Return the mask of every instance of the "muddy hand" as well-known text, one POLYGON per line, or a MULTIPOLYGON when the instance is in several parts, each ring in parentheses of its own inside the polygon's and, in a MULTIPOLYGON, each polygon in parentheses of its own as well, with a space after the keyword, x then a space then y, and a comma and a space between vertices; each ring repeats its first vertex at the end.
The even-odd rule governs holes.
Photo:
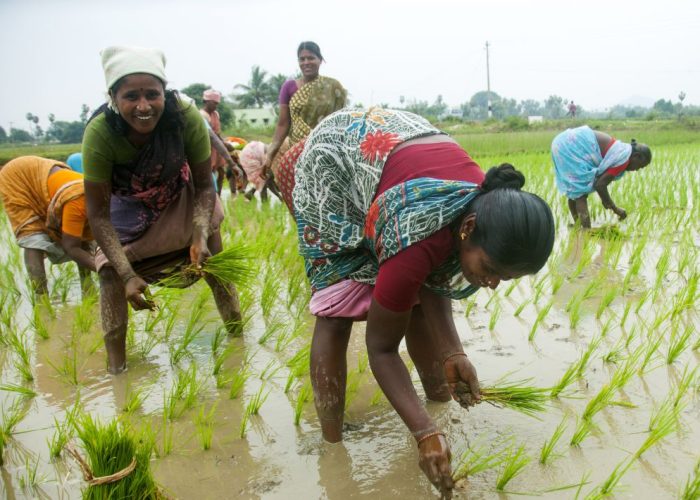
POLYGON ((141 310, 146 309, 153 310, 155 306, 154 302, 148 298, 149 296, 146 282, 140 276, 134 276, 128 280, 125 285, 125 294, 128 301, 132 306, 134 310, 141 310))
POLYGON ((451 453, 445 437, 441 434, 437 434, 426 439, 419 444, 419 466, 431 482, 440 492, 441 498, 448 499, 452 499, 452 490, 454 486, 450 463, 451 457, 451 453))
POLYGON ((627 215, 627 212, 623 209, 618 207, 618 208, 615 209, 615 212, 619 219, 619 220, 623 220, 626 219, 627 215))
POLYGON ((467 408, 473 406, 481 401, 480 387, 476 371, 474 367, 466 356, 459 355, 451 357, 445 361, 444 366, 445 376, 452 396, 462 407, 467 408))
POLYGON ((200 238, 190 246, 190 257, 192 264, 198 271, 202 269, 202 265, 211 255, 206 242, 205 238, 200 238))

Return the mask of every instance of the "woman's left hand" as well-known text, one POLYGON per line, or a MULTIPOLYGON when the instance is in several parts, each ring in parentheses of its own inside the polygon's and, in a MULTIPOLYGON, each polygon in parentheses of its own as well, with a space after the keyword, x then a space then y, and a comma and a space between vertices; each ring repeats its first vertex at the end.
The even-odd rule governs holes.
POLYGON ((474 367, 465 354, 461 353, 459 354, 450 356, 445 360, 443 368, 450 392, 454 400, 460 403, 461 406, 467 408, 481 401, 480 387, 476 371, 474 367))
POLYGON ((206 239, 202 237, 196 239, 190 247, 190 258, 191 262, 197 270, 201 270, 203 264, 211 255, 207 245, 206 239))

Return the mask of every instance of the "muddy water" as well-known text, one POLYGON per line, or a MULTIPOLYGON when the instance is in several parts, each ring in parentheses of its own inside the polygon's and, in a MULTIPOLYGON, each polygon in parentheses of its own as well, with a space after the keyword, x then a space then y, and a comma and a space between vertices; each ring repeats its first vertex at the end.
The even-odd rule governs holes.
MULTIPOLYGON (((277 352, 274 340, 259 344, 267 325, 258 307, 243 337, 224 341, 232 350, 221 371, 229 374, 249 360, 250 376, 237 399, 229 399, 229 383, 218 390, 213 373, 211 340, 220 325, 212 301, 208 302, 205 327, 189 349, 190 356, 172 367, 169 347, 177 344, 197 296, 208 291, 200 283, 175 299, 179 313, 170 341, 158 341, 148 353, 138 352, 151 334, 163 335, 158 325, 152 333, 144 331, 148 313, 134 314, 134 340, 130 347, 128 372, 116 377, 106 375, 96 307, 91 308, 94 323, 88 332, 75 332, 79 290, 74 282, 66 303, 55 301, 57 317, 49 322, 49 340, 31 338, 34 381, 28 384, 38 395, 25 403, 28 411, 5 448, 0 489, 7 498, 77 498, 84 484, 76 464, 67 457, 49 461, 46 441, 53 435, 54 417, 60 422, 78 398, 84 410, 106 419, 116 417, 138 427, 151 426, 157 435, 157 455, 152 462, 155 478, 175 498, 432 498, 436 494, 418 468, 416 446, 400 419, 382 396, 377 398, 377 387, 368 368, 360 372, 364 350, 364 324, 356 325, 351 341, 348 366, 353 380, 360 378, 347 410, 345 442, 333 445, 322 442, 312 402, 306 403, 299 426, 294 426, 294 405, 301 384, 297 381, 287 395, 284 391, 289 371, 285 363, 308 342, 310 331, 277 352), (163 401, 178 373, 185 370, 194 363, 200 382, 196 404, 167 425, 173 436, 171 452, 164 454, 163 401), (202 406, 207 410, 215 405, 212 449, 202 450, 194 421, 202 406), (243 439, 239 434, 245 406, 262 386, 267 397, 258 414, 251 416, 243 439), (77 386, 55 367, 67 359, 76 360, 77 386), (130 415, 122 410, 137 390, 143 394, 143 404, 130 415), (36 484, 30 484, 28 471, 36 465, 36 484)), ((691 348, 698 340, 699 320, 696 305, 673 320, 694 329, 689 346, 673 364, 665 363, 666 338, 643 375, 636 374, 614 399, 631 403, 635 407, 609 406, 593 417, 595 428, 579 447, 568 446, 576 424, 589 400, 607 383, 618 365, 604 362, 601 357, 632 331, 644 332, 633 338, 623 356, 657 335, 670 336, 671 320, 661 324, 657 332, 648 332, 648 326, 683 282, 671 276, 657 299, 628 314, 624 327, 619 327, 627 301, 636 302, 654 281, 654 267, 661 249, 650 241, 644 265, 624 297, 617 297, 598 321, 594 315, 603 290, 596 290, 583 302, 581 322, 572 330, 566 306, 571 296, 587 285, 605 266, 605 241, 595 241, 592 263, 578 277, 573 274, 585 241, 576 236, 568 254, 565 250, 568 234, 565 229, 556 248, 562 259, 557 271, 567 278, 553 297, 548 282, 536 305, 528 304, 517 318, 513 313, 522 302, 533 297, 534 284, 543 276, 523 278, 507 297, 508 282, 497 291, 480 291, 465 318, 468 301, 454 303, 454 317, 464 345, 485 384, 507 375, 512 380, 531 378, 530 385, 553 386, 608 321, 612 325, 583 373, 563 398, 553 400, 538 419, 483 403, 468 412, 455 403, 427 403, 428 410, 449 438, 455 465, 464 449, 484 445, 496 453, 508 445, 524 445, 531 462, 505 487, 510 494, 496 492, 495 485, 500 469, 489 470, 459 482, 455 495, 460 498, 517 498, 522 494, 573 499, 577 489, 553 490, 583 482, 582 497, 603 482, 618 464, 632 455, 645 439, 651 413, 674 389, 685 367, 697 367, 700 354, 691 348), (540 447, 564 418, 568 425, 549 466, 537 463, 540 447), (551 300, 554 304, 530 343, 527 338, 539 309, 551 300), (494 329, 489 329, 495 304, 501 309, 494 329)), ((700 401, 697 384, 684 395, 678 430, 637 459, 621 480, 616 498, 676 498, 700 455, 700 401)), ((3 383, 21 383, 10 351, 4 345, 0 350, 3 383)), ((628 241, 618 267, 605 273, 605 285, 623 282, 633 241, 628 241)), ((30 330, 28 303, 24 297, 17 305, 16 326, 30 330)), ((19 396, 4 390, 0 394, 3 409, 19 396)), ((275 311, 284 313, 284 296, 282 292, 275 311)), ((279 206, 273 206, 274 220, 280 220, 279 206)), ((411 370, 415 385, 422 395, 416 372, 411 370)), ((248 210, 239 199, 237 208, 248 210)))

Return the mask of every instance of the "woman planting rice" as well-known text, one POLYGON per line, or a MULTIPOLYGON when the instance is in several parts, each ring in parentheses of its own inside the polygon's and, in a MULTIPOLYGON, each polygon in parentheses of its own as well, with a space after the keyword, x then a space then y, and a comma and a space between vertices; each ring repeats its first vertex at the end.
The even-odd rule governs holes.
MULTIPOLYGON (((181 101, 175 91, 166 90, 165 58, 159 50, 111 46, 101 53, 110 102, 98 109, 86 128, 83 150, 88 217, 99 247, 95 260, 100 279, 102 319, 109 371, 117 374, 126 367, 125 345, 128 315, 127 302, 135 309, 151 309, 155 305, 146 298, 147 284, 176 273, 184 266, 192 264, 199 268, 208 257, 221 251, 219 225, 224 215, 212 184, 210 164, 210 146, 206 126, 195 106, 181 101)), ((211 288, 220 314, 229 331, 233 331, 240 318, 236 289, 231 285, 223 285, 208 274, 205 278, 211 288)))
POLYGON ((464 352, 452 316, 450 299, 465 298, 482 287, 496 288, 500 282, 539 271, 552 251, 555 224, 550 209, 540 197, 520 190, 526 179, 508 163, 491 169, 486 175, 455 142, 420 117, 406 112, 374 109, 336 112, 321 122, 309 136, 296 165, 296 183, 292 195, 300 247, 312 287, 311 312, 317 317, 311 348, 311 373, 315 402, 324 438, 331 442, 341 441, 347 372, 346 353, 353 321, 367 320, 366 339, 371 368, 380 386, 418 442, 420 467, 445 496, 451 493, 450 450, 446 440, 421 404, 398 350, 403 337, 429 400, 446 401, 453 397, 472 404, 481 398, 475 369, 464 352), (466 382, 469 394, 455 390, 466 382))
POLYGON ((579 221, 584 228, 590 228, 591 224, 587 201, 587 196, 595 190, 600 197, 604 207, 611 210, 622 220, 628 216, 624 209, 617 207, 611 198, 607 187, 613 181, 622 177, 626 171, 637 171, 649 165, 651 158, 651 151, 647 145, 637 143, 633 138, 631 144, 619 141, 607 134, 592 130, 588 125, 573 129, 568 129, 555 137, 552 144, 552 156, 555 167, 556 184, 559 191, 568 198, 568 206, 575 223, 579 221))
POLYGON ((273 163, 278 155, 283 157, 287 150, 303 140, 324 117, 344 107, 346 102, 347 92, 337 80, 319 75, 320 66, 324 59, 317 43, 310 41, 305 41, 300 44, 297 50, 298 63, 302 75, 300 79, 286 81, 280 89, 279 102, 279 116, 273 140, 267 148, 266 157, 263 167, 263 176, 267 176, 271 171, 279 188, 278 173, 279 169, 289 168, 290 163, 279 157, 277 163, 273 163))
POLYGON ((89 285, 89 270, 95 271, 94 259, 88 244, 92 238, 87 222, 82 174, 71 170, 65 163, 34 156, 23 156, 10 161, 0 171, 0 195, 19 246, 24 248, 24 261, 35 292, 39 294, 47 294, 47 282, 43 259, 47 256, 52 263, 72 261, 77 262, 84 288, 89 285))

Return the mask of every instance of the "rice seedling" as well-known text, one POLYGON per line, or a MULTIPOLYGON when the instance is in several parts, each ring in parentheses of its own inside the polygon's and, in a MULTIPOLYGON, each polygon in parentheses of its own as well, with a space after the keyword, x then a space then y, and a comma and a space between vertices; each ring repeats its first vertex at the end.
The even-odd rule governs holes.
POLYGON ((497 322, 500 315, 501 309, 500 303, 496 302, 493 307, 491 313, 489 321, 489 330, 492 331, 494 330, 497 322))
POLYGON ((13 350, 15 355, 13 361, 14 366, 21 376, 24 381, 29 382, 34 381, 31 358, 31 350, 25 329, 19 332, 13 329, 8 331, 5 337, 5 342, 8 347, 13 350))
POLYGON ((596 319, 600 319, 603 313, 610 305, 617 296, 619 291, 615 288, 608 288, 601 298, 595 315, 596 319))
POLYGON ((569 311, 570 327, 575 330, 580 321, 581 317, 581 309, 584 298, 582 294, 580 297, 576 298, 576 296, 573 298, 577 299, 572 301, 569 311))
POLYGON ((549 394, 550 398, 558 398, 560 394, 572 384, 580 376, 578 375, 579 369, 579 362, 575 362, 570 364, 567 368, 562 376, 556 384, 550 389, 549 394))
POLYGON ((642 293, 637 301, 637 302, 634 309, 635 314, 639 315, 641 310, 647 301, 651 296, 652 295, 652 291, 650 290, 646 290, 646 291, 642 293))
POLYGON ((270 393, 269 390, 267 393, 263 394, 265 388, 265 384, 262 384, 258 391, 256 393, 248 402, 245 410, 248 415, 258 415, 260 409, 266 400, 270 393))
POLYGON ((700 496, 700 461, 699 459, 695 466, 693 471, 689 475, 687 480, 680 495, 680 500, 697 500, 700 496))
POLYGON ((621 316, 619 326, 622 328, 624 328, 627 319, 629 315, 630 309, 631 311, 632 302, 628 301, 627 301, 623 310, 623 312, 621 316))
MULTIPOLYGON (((162 422, 160 427, 161 433, 161 449, 156 451, 159 457, 167 456, 171 453, 172 449, 173 433, 172 424, 165 411, 164 411, 162 415, 162 422)), ((164 407, 167 405, 166 401, 167 397, 164 393, 164 407)))
POLYGON ((168 419, 172 420, 178 417, 186 410, 193 407, 197 400, 202 382, 197 379, 196 365, 193 362, 187 370, 180 370, 176 372, 175 382, 168 393, 164 398, 164 414, 166 414, 168 419))
POLYGON ((242 413, 242 417, 241 422, 239 426, 239 436, 241 439, 245 438, 247 432, 247 428, 249 421, 249 414, 247 410, 242 413))
POLYGON ((244 386, 246 381, 251 377, 250 369, 247 364, 244 364, 234 372, 231 377, 231 387, 229 391, 229 399, 236 399, 240 394, 244 386))
POLYGON ((570 446, 579 447, 582 441, 591 433, 593 424, 588 420, 584 416, 584 418, 577 419, 577 425, 573 435, 570 441, 570 446))
POLYGON ((73 330, 74 334, 84 334, 89 332, 94 324, 97 317, 95 314, 94 310, 97 300, 97 295, 91 295, 87 298, 84 298, 80 305, 76 309, 73 324, 73 330))
POLYGON ((279 276, 273 267, 269 266, 264 276, 262 288, 260 296, 260 302, 262 313, 264 318, 267 319, 271 316, 272 310, 279 298, 280 286, 279 276))
POLYGON ((692 334, 694 333, 694 328, 690 325, 686 325, 682 333, 678 335, 678 325, 676 324, 673 328, 671 337, 666 357, 666 364, 673 364, 683 352, 689 347, 692 334))
POLYGON ((265 366, 259 375, 259 380, 268 380, 272 378, 282 367, 275 359, 271 359, 265 366))
POLYGON ((551 289, 551 294, 554 295, 556 294, 563 284, 565 279, 564 276, 558 273, 555 273, 550 275, 551 289))
POLYGON ((476 305, 476 297, 472 296, 465 300, 465 308, 464 317, 468 317, 476 305))
POLYGON ((209 450, 211 447, 213 438, 214 422, 214 414, 217 406, 216 402, 208 411, 204 411, 206 406, 202 405, 198 414, 195 418, 194 421, 203 451, 209 450))
POLYGON ((475 447, 470 447, 462 453, 456 464, 452 478, 455 481, 478 474, 484 471, 498 467, 504 463, 506 459, 506 455, 502 453, 491 454, 485 445, 475 447))
POLYGON ((682 409, 682 405, 674 405, 673 398, 669 398, 657 408, 650 418, 648 430, 648 436, 636 452, 633 457, 638 458, 650 448, 662 440, 676 430, 678 425, 678 418, 679 414, 682 409))
POLYGON ((693 370, 689 370, 689 365, 686 365, 680 379, 677 384, 675 388, 675 393, 673 399, 673 407, 679 406, 682 399, 687 393, 693 384, 696 378, 698 367, 696 366, 693 370))
POLYGON ((275 346, 274 348, 275 352, 281 352, 285 349, 296 339, 302 336, 306 332, 308 331, 308 326, 303 319, 296 319, 294 327, 290 330, 283 330, 277 337, 275 341, 275 346))
POLYGON ((598 336, 591 340, 587 349, 583 353, 576 365, 576 376, 581 377, 584 373, 587 366, 594 352, 596 351, 602 340, 602 337, 598 336))
POLYGON ((53 417, 55 430, 51 440, 46 439, 49 450, 49 456, 52 458, 56 458, 60 456, 65 446, 73 435, 77 415, 81 408, 79 401, 77 401, 71 410, 66 413, 64 421, 60 424, 55 416, 53 417))
POLYGON ((303 384, 297 395, 294 410, 294 425, 297 426, 300 424, 301 416, 305 405, 312 395, 312 387, 310 381, 303 384))
POLYGON ((295 354, 286 364, 290 371, 285 387, 284 392, 287 393, 296 379, 307 373, 308 373, 310 364, 310 343, 308 343, 295 354))
MULTIPOLYGON (((540 412, 546 409, 546 403, 549 398, 550 388, 545 388, 535 387, 527 384, 532 380, 530 379, 508 382, 500 380, 491 386, 482 386, 481 391, 482 401, 489 403, 497 407, 509 408, 534 417, 540 412)), ((461 391, 468 396, 469 390, 465 384, 457 384, 457 392, 461 391)))
POLYGON ((365 373, 369 365, 368 355, 365 351, 361 352, 358 358, 358 368, 357 366, 358 373, 365 373))
POLYGON ((644 353, 641 359, 641 362, 638 368, 638 372, 641 374, 645 373, 647 367, 651 361, 658 350, 663 340, 663 335, 658 334, 656 338, 648 339, 648 343, 644 349, 644 353))
POLYGON ((503 491, 508 483, 514 478, 521 473, 524 468, 528 465, 531 460, 532 459, 525 454, 525 446, 522 445, 516 449, 512 447, 507 451, 503 463, 504 466, 497 479, 496 488, 499 491, 503 491))
POLYGON ((79 462, 89 486, 83 493, 83 499, 126 498, 158 498, 158 489, 149 468, 151 456, 154 448, 152 436, 147 432, 135 434, 115 420, 104 425, 89 414, 85 414, 77 421, 76 429, 88 459, 83 461, 74 449, 72 453, 79 462), (99 478, 105 478, 118 473, 118 479, 103 483, 99 478))
POLYGON ((504 295, 506 297, 508 297, 514 290, 518 285, 519 284, 518 280, 512 280, 512 281, 508 288, 505 290, 504 295))
POLYGON ((189 355, 189 347, 207 325, 202 319, 205 309, 207 296, 200 294, 194 304, 188 319, 187 323, 180 341, 176 346, 171 347, 170 357, 172 365, 178 364, 184 356, 189 355))
POLYGON ((17 384, 8 383, 0 385, 0 390, 4 391, 13 392, 17 394, 26 399, 31 399, 37 396, 37 393, 33 389, 17 384))
POLYGON ((549 312, 553 304, 553 301, 551 301, 545 306, 539 310, 536 318, 532 326, 528 336, 528 340, 530 341, 534 340, 535 335, 538 327, 542 323, 549 312))
POLYGON ((563 418, 559 425, 555 429, 551 437, 545 441, 541 449, 539 458, 539 462, 544 465, 552 458, 552 453, 557 444, 566 428, 566 418, 563 418))
POLYGON ((520 304, 518 306, 514 311, 513 316, 515 317, 519 317, 523 310, 527 305, 531 303, 531 299, 526 299, 520 304))
POLYGON ((273 318, 267 325, 262 335, 258 339, 258 344, 265 345, 269 339, 273 337, 283 331, 285 327, 285 322, 277 318, 273 318))
POLYGON ((45 340, 49 338, 49 334, 48 327, 45 321, 42 316, 42 312, 43 308, 35 306, 32 312, 32 317, 30 321, 30 325, 35 334, 40 338, 45 340))
POLYGON ((586 500, 601 500, 612 495, 613 492, 618 485, 623 476, 633 463, 632 460, 624 460, 618 464, 605 481, 592 492, 586 496, 586 500))
POLYGON ((122 408, 122 412, 126 414, 131 415, 139 409, 143 407, 143 403, 147 395, 144 393, 144 389, 141 387, 137 389, 128 393, 126 401, 122 408))

